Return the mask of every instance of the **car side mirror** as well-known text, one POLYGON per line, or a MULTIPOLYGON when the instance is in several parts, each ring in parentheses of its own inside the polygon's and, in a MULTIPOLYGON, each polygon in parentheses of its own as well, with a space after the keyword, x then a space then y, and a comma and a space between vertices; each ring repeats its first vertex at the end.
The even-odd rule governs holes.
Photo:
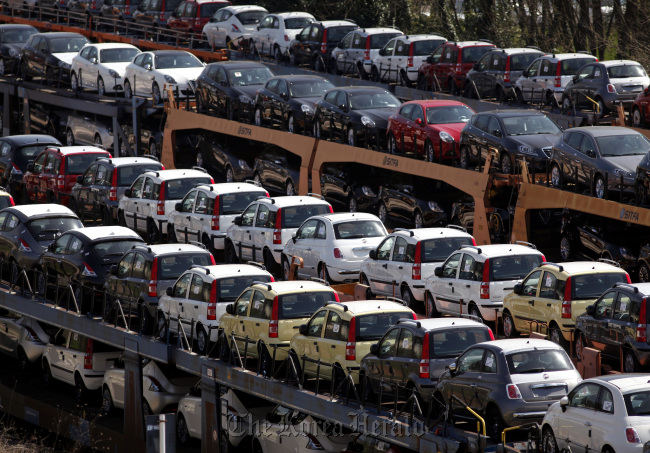
POLYGON ((225 80, 220 80, 220 82, 219 82, 221 86, 225 86, 223 87, 227 86, 227 84, 225 80))
POLYGON ((478 71, 480 67, 478 63, 474 63, 473 66, 473 70, 478 71))
POLYGON ((513 289, 514 294, 521 295, 523 292, 523 284, 521 283, 516 283, 513 289))
POLYGON ((434 275, 437 277, 442 277, 443 275, 443 268, 441 267, 436 267, 434 271, 434 275))
POLYGON ((175 204, 175 209, 178 213, 179 212, 182 210, 182 202, 181 204, 180 202, 175 204))
POLYGON ((595 306, 593 305, 588 305, 586 309, 586 313, 591 316, 593 316, 595 312, 595 306))
POLYGON ((289 96, 288 93, 281 93, 280 97, 281 96, 284 100, 289 100, 289 96))
POLYGON ((148 71, 152 70, 152 65, 148 63, 146 65, 145 63, 144 69, 148 71))
POLYGON ((81 175, 77 176, 76 181, 76 182, 80 184, 83 183, 83 177, 84 176, 81 175))
POLYGON ((494 130, 492 135, 493 135, 498 138, 501 138, 502 136, 502 132, 499 130, 494 130))
POLYGON ((109 270, 109 274, 114 275, 118 274, 117 273, 117 265, 111 265, 110 269, 109 270))
POLYGON ((296 243, 296 239, 297 239, 296 233, 293 233, 292 238, 292 240, 294 244, 296 243))
POLYGON ((596 156, 595 151, 590 149, 588 150, 586 150, 586 155, 591 158, 595 158, 596 156))
POLYGON ((419 126, 423 125, 422 124, 422 119, 420 118, 416 118, 415 120, 415 124, 419 126))
POLYGON ((242 222, 242 220, 241 216, 239 216, 234 218, 233 223, 238 226, 241 226, 242 222))
POLYGON ((569 403, 569 400, 567 396, 563 396, 559 401, 559 403, 563 412, 565 412, 567 407, 569 403))
POLYGON ((451 375, 453 375, 455 374, 457 370, 457 366, 456 362, 453 362, 447 366, 448 369, 451 375))
POLYGON ((370 250, 369 253, 369 258, 373 260, 375 260, 377 259, 376 254, 376 250, 370 250))
POLYGON ((299 326, 299 334, 302 335, 307 335, 308 333, 308 326, 307 324, 303 324, 299 326))
POLYGON ((340 110, 341 109, 343 111, 347 111, 347 106, 344 104, 342 104, 338 106, 340 110))
POLYGON ((226 313, 232 315, 234 311, 234 309, 233 304, 228 304, 226 307, 226 313))
POLYGON ((92 58, 91 58, 90 62, 93 64, 98 64, 98 59, 94 57, 92 58))
POLYGON ((50 243, 47 247, 47 249, 49 252, 53 252, 54 248, 54 243, 50 243))
POLYGON ((131 197, 132 193, 132 192, 131 188, 127 188, 124 193, 125 196, 127 197, 131 197))
POLYGON ((573 83, 576 83, 578 81, 578 77, 576 74, 572 79, 573 83))
POLYGON ((167 287, 166 290, 166 294, 169 296, 173 296, 173 288, 171 287, 167 287))
POLYGON ((433 57, 434 56, 430 55, 426 57, 426 63, 431 64, 433 64, 433 57))
POLYGON ((26 171, 31 172, 34 170, 34 165, 33 163, 29 163, 26 168, 26 171))
POLYGON ((374 355, 378 355, 379 353, 379 344, 377 343, 370 345, 370 353, 374 355))
POLYGON ((339 41, 337 44, 337 47, 342 48, 343 48, 344 44, 344 42, 343 41, 339 41))
POLYGON ((218 22, 217 21, 215 17, 211 17, 209 20, 210 23, 218 22))

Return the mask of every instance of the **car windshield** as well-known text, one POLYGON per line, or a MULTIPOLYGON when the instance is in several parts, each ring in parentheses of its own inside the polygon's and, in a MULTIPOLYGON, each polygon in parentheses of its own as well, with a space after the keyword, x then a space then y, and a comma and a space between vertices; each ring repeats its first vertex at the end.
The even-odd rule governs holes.
POLYGON ((263 67, 259 68, 232 69, 227 71, 229 79, 233 86, 239 86, 260 85, 264 84, 267 80, 273 76, 273 74, 267 67, 263 67))
MULTIPOLYGON (((376 34, 370 35, 370 39, 369 48, 372 49, 380 49, 384 47, 391 39, 397 36, 401 35, 401 33, 396 32, 394 33, 386 33, 376 34)), ((422 42, 428 42, 426 41, 419 41, 422 42)))
POLYGON ((594 61, 595 60, 594 56, 589 58, 573 58, 561 61, 561 75, 574 75, 585 65, 594 61))
POLYGON ((30 234, 38 241, 49 241, 53 240, 60 234, 73 229, 82 228, 83 226, 82 222, 77 217, 50 217, 46 218, 36 219, 26 222, 26 227, 30 234))
POLYGON ((294 294, 287 294, 278 296, 279 312, 279 319, 291 319, 308 318, 312 316, 314 312, 323 306, 327 302, 336 300, 333 291, 313 291, 294 294))
POLYGON ((139 49, 123 48, 117 48, 115 49, 102 49, 100 52, 100 59, 101 63, 111 63, 130 62, 136 55, 140 53, 139 49))
POLYGON ((457 328, 452 330, 435 331, 432 336, 433 346, 433 354, 434 358, 450 358, 459 356, 466 348, 475 344, 490 340, 489 328, 467 328, 459 329, 457 328))
POLYGON ((205 18, 209 18, 213 16, 217 11, 227 6, 230 6, 230 4, 225 2, 218 3, 203 3, 201 6, 200 17, 205 18))
POLYGON ((395 108, 400 106, 401 102, 391 94, 387 92, 380 92, 378 93, 350 93, 350 105, 352 110, 383 108, 395 108))
POLYGON ((427 122, 429 124, 442 124, 463 123, 467 123, 474 113, 469 107, 462 105, 464 106, 452 106, 430 107, 426 108, 427 122))
POLYGON ((623 395, 626 407, 627 413, 630 416, 646 416, 650 415, 650 390, 643 390, 641 391, 636 391, 632 393, 627 393, 623 395))
POLYGON ((173 53, 175 54, 156 55, 155 60, 155 65, 156 69, 188 68, 203 67, 202 63, 193 55, 188 53, 173 53))
POLYGON ((144 164, 132 165, 117 167, 118 175, 118 179, 117 177, 119 187, 128 187, 134 182, 136 178, 142 174, 147 171, 155 171, 160 170, 163 168, 162 164, 154 162, 144 164))
POLYGON ((435 49, 446 42, 444 39, 437 39, 435 40, 425 40, 417 41, 413 42, 413 56, 426 56, 432 54, 435 49))
POLYGON ((538 53, 526 53, 522 54, 510 55, 510 71, 522 71, 528 68, 533 61, 538 58, 544 54, 538 53))
POLYGON ((200 184, 211 184, 213 180, 209 177, 194 177, 192 178, 185 178, 173 180, 169 180, 165 182, 166 189, 165 192, 165 199, 168 200, 182 199, 190 190, 200 184))
POLYGON ((252 285, 255 282, 271 282, 271 276, 267 275, 244 275, 246 276, 241 276, 229 278, 219 278, 217 285, 217 302, 231 302, 236 300, 242 292, 252 285))
POLYGON ((511 374, 537 373, 555 371, 564 371, 574 369, 567 355, 563 350, 551 349, 533 349, 509 354, 506 355, 506 359, 510 373, 511 374))
POLYGON ((287 207, 282 207, 281 212, 282 217, 281 224, 282 228, 297 228, 308 218, 315 215, 330 213, 331 211, 330 205, 326 204, 318 204, 316 205, 303 205, 287 207))
POLYGON ((352 25, 350 26, 336 26, 327 28, 327 42, 335 42, 337 43, 343 39, 349 32, 358 28, 357 26, 352 25))
POLYGON ((603 273, 571 276, 571 296, 572 300, 596 299, 608 289, 618 282, 627 283, 627 275, 623 272, 612 272, 610 273, 603 273))
POLYGON ((516 280, 521 279, 529 273, 533 269, 539 266, 542 261, 542 255, 538 254, 532 255, 518 255, 489 258, 489 267, 491 275, 490 281, 499 281, 516 280))
POLYGON ((355 239, 375 237, 382 237, 386 235, 383 225, 380 221, 352 221, 348 222, 342 222, 333 225, 336 239, 355 239))
POLYGON ((318 97, 322 96, 327 91, 335 87, 329 81, 322 79, 324 80, 313 81, 315 80, 294 81, 289 84, 291 97, 295 98, 318 97))
POLYGON ((388 312, 363 315, 359 315, 355 317, 356 331, 356 342, 367 341, 375 341, 380 339, 385 335, 389 328, 395 324, 400 319, 413 319, 413 313, 409 311, 402 311, 398 312, 388 312))
POLYGON ((650 140, 640 133, 634 133, 636 134, 624 135, 611 135, 595 138, 602 157, 610 157, 634 155, 646 155, 650 149, 650 140))
POLYGON ((247 12, 243 12, 235 15, 242 25, 254 25, 259 23, 269 12, 263 11, 249 11, 247 12))
POLYGON ((26 146, 19 148, 19 153, 24 157, 30 159, 34 158, 42 151, 47 147, 52 146, 62 146, 57 143, 50 143, 48 144, 43 144, 26 146))
POLYGON ((123 238, 114 240, 106 241, 93 244, 92 249, 97 256, 104 262, 108 262, 117 263, 122 256, 126 252, 136 245, 142 245, 145 243, 141 240, 135 239, 127 239, 123 238))
POLYGON ((610 79, 619 78, 642 77, 647 77, 646 71, 644 69, 641 65, 621 65, 619 66, 612 66, 607 68, 607 72, 610 79))
POLYGON ((25 43, 30 36, 39 32, 33 28, 28 29, 15 29, 7 30, 3 31, 0 35, 1 42, 7 44, 20 44, 25 43))
POLYGON ((306 17, 299 17, 297 18, 290 18, 284 19, 285 29, 302 29, 306 26, 313 22, 313 19, 306 17))
POLYGON ((209 253, 199 253, 193 252, 191 253, 170 255, 157 258, 158 273, 157 278, 161 280, 176 280, 186 271, 194 265, 207 266, 211 265, 212 261, 209 253))
POLYGON ((79 52, 85 45, 90 43, 90 41, 84 37, 69 37, 67 38, 55 38, 50 40, 51 53, 56 53, 79 52))
POLYGON ((561 129, 547 117, 543 115, 523 115, 525 116, 507 117, 501 117, 506 131, 506 135, 511 136, 546 134, 551 134, 560 133, 561 129))
POLYGON ((97 157, 105 157, 109 155, 105 153, 83 153, 71 155, 65 157, 65 174, 71 175, 72 174, 82 174, 86 170, 89 165, 95 161, 97 157))
POLYGON ((471 237, 454 237, 450 238, 430 239, 421 242, 422 256, 422 263, 441 262, 445 260, 455 251, 460 247, 464 245, 474 245, 471 237))
POLYGON ((266 195, 266 191, 255 191, 253 192, 239 192, 221 195, 219 197, 220 215, 229 215, 242 213, 247 206, 258 198, 266 195))

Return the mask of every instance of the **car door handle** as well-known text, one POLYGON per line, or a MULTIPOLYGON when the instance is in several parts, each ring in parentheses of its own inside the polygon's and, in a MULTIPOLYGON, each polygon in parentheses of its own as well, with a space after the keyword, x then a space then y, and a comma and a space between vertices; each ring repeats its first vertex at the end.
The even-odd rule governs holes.
POLYGON ((308 251, 309 251, 313 250, 310 248, 305 249, 308 251))
POLYGON ((336 347, 336 345, 332 344, 331 347, 333 349, 337 348, 336 347))
POLYGON ((588 427, 591 427, 592 425, 592 423, 590 422, 584 422, 584 425, 588 427))
POLYGON ((548 302, 547 307, 551 307, 552 305, 553 304, 549 303, 548 302))
POLYGON ((189 220, 192 218, 190 216, 186 216, 186 219, 189 220))
POLYGON ((313 344, 317 346, 318 344, 318 342, 314 341, 313 344))
POLYGON ((398 269, 403 269, 403 266, 399 265, 401 266, 398 266, 398 269))
POLYGON ((197 309, 199 308, 198 305, 195 305, 194 308, 197 309))
POLYGON ((467 283, 466 288, 470 288, 472 286, 468 284, 467 283))
POLYGON ((72 355, 72 358, 76 358, 77 356, 76 355, 72 355))
POLYGON ((533 305, 534 305, 534 300, 530 300, 529 299, 528 304, 533 305))
POLYGON ((478 385, 474 383, 469 386, 472 388, 476 388, 477 386, 478 385))
POLYGON ((453 282, 449 282, 448 284, 449 286, 453 286, 453 282))
POLYGON ((387 264, 384 264, 380 267, 387 269, 387 264))
POLYGON ((239 324, 243 324, 243 320, 238 321, 241 323, 239 324))
POLYGON ((260 323, 256 323, 256 326, 259 327, 260 325, 260 323))

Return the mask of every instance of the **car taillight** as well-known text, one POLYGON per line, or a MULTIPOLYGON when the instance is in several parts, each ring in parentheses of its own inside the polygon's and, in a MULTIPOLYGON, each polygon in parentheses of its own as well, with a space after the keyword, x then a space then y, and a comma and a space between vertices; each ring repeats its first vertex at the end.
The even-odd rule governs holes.
POLYGON ((41 341, 38 336, 33 329, 27 326, 23 326, 25 330, 26 335, 25 339, 28 341, 33 342, 37 342, 41 341))
POLYGON ((216 313, 217 291, 217 280, 214 280, 211 285, 210 300, 207 307, 207 320, 216 320, 216 313))
POLYGON ((311 434, 307 434, 308 442, 307 446, 306 444, 306 449, 311 450, 324 450, 323 446, 319 442, 316 437, 311 434))
POLYGON ((149 297, 157 297, 157 292, 158 262, 158 258, 154 258, 152 264, 150 280, 148 284, 148 293, 149 297))
POLYGON ((346 345, 346 360, 356 361, 356 317, 352 317, 349 327, 348 337, 348 341, 346 345))
POLYGON ((488 327, 488 331, 490 338, 491 341, 495 341, 495 337, 493 332, 490 327, 489 329, 488 327))
POLYGON ((626 428, 625 435, 626 433, 626 438, 628 443, 641 443, 641 441, 635 429, 630 427, 626 428))
POLYGON ((415 247, 415 251, 414 262, 412 269, 412 280, 421 280, 421 250, 422 246, 421 241, 418 241, 415 247))
POLYGON ((339 296, 337 292, 334 292, 333 294, 336 301, 336 302, 340 302, 340 300, 339 296))
POLYGON ((522 396, 516 384, 510 384, 508 385, 507 386, 507 394, 509 399, 520 399, 523 397, 522 396))
POLYGON ((282 228, 282 210, 281 208, 277 210, 276 219, 276 223, 275 228, 273 234, 273 244, 281 244, 282 242, 281 230, 282 228))
POLYGON ((278 331, 279 309, 279 299, 277 295, 273 301, 272 310, 272 314, 271 319, 269 323, 269 330, 268 334, 270 338, 278 338, 278 331))
POLYGON ((157 204, 157 215, 161 215, 164 216, 165 214, 165 190, 166 182, 163 182, 160 187, 159 198, 157 204))
POLYGON ((124 11, 126 15, 130 15, 130 8, 128 5, 124 7, 124 11))
POLYGON ((328 205, 330 213, 334 213, 333 208, 331 205, 328 205))
POLYGON ((636 342, 642 342, 647 343, 647 307, 646 309, 647 302, 647 298, 644 298, 641 303, 640 311, 639 316, 639 322, 637 326, 636 335, 636 342))
POLYGON ((240 32, 239 28, 234 24, 232 24, 232 31, 234 32, 238 32, 236 33, 240 32))
POLYGON ((480 299, 490 299, 490 277, 489 262, 488 258, 484 263, 482 282, 480 286, 480 299))
POLYGON ((87 263, 83 262, 82 263, 84 270, 82 271, 82 275, 88 277, 96 277, 97 275, 94 271, 87 263))
POLYGON ((509 55, 506 60, 506 66, 504 76, 504 82, 506 83, 510 83, 510 66, 511 60, 510 62, 511 57, 509 55))
POLYGON ((423 342, 422 349, 422 353, 419 368, 419 378, 429 378, 430 371, 429 344, 430 340, 429 339, 429 333, 427 332, 424 337, 423 342))
POLYGON ((545 255, 541 254, 541 256, 542 262, 546 262, 547 261, 545 257, 545 255))
POLYGON ((370 36, 368 36, 366 40, 366 44, 364 52, 364 60, 370 60, 370 36))
POLYGON ((565 291, 564 298, 562 302, 561 311, 561 318, 571 318, 571 314, 572 286, 571 277, 568 277, 565 286, 565 291))
POLYGON ((326 53, 327 51, 327 30, 326 28, 323 32, 323 37, 321 45, 321 53, 326 53))
POLYGON ((19 251, 30 252, 32 251, 31 248, 26 241, 20 238, 19 239, 20 242, 19 251))
POLYGON ((616 93, 616 89, 614 85, 610 84, 608 84, 607 87, 607 91, 610 93, 616 93))
POLYGON ((111 186, 109 190, 109 200, 112 201, 117 201, 117 195, 118 177, 117 173, 118 171, 116 167, 113 171, 112 178, 111 186))
POLYGON ((212 265, 216 265, 216 262, 214 257, 211 253, 210 255, 211 263, 212 265))
POLYGON ((161 11, 159 19, 162 21, 165 21, 165 12, 163 11, 161 11))
POLYGON ((219 230, 220 228, 219 220, 220 206, 220 196, 216 196, 214 201, 213 214, 211 222, 211 229, 214 230, 219 230))
POLYGON ((473 246, 477 246, 477 245, 476 241, 474 237, 471 238, 473 246))
POLYGON ((91 9, 96 9, 96 0, 92 0, 91 3, 91 9))
POLYGON ((413 67, 414 65, 414 43, 412 42, 409 47, 409 54, 407 60, 407 66, 409 67, 413 67))
POLYGON ((557 63, 556 70, 556 74, 554 83, 554 87, 558 87, 557 88, 561 87, 561 63, 559 60, 557 63))
POLYGON ((22 175, 23 173, 18 166, 14 163, 12 163, 11 174, 16 175, 22 175))
POLYGON ((11 206, 15 206, 15 204, 14 200, 12 196, 9 196, 10 207, 11 206))
POLYGON ((344 257, 343 253, 340 249, 340 248, 337 247, 333 249, 334 258, 337 259, 343 259, 344 257))
POLYGON ((289 36, 285 34, 284 37, 285 42, 289 42, 290 40, 289 36))
POLYGON ((63 189, 65 186, 65 180, 63 175, 59 175, 57 178, 57 182, 56 183, 58 189, 63 189))
POLYGON ((87 339, 86 354, 85 352, 84 359, 84 369, 92 369, 93 345, 93 340, 91 339, 87 339))
POLYGON ((626 271, 626 275, 627 283, 629 284, 633 283, 631 281, 631 279, 628 273, 626 271))

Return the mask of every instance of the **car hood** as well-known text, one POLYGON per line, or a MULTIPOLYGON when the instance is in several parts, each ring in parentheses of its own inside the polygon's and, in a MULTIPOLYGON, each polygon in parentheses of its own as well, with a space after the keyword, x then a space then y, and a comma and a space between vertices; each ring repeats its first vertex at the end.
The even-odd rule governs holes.
POLYGON ((313 109, 314 105, 322 98, 321 96, 317 96, 315 97, 293 98, 291 99, 298 105, 305 105, 313 109))
POLYGON ((460 133, 467 123, 451 123, 449 124, 433 124, 428 126, 428 129, 439 132, 446 132, 452 136, 456 142, 460 140, 460 133))
POLYGON ((631 155, 629 156, 621 156, 603 157, 602 160, 608 163, 613 167, 620 168, 628 172, 632 173, 636 173, 636 169, 638 165, 643 159, 646 156, 642 155, 631 155))
POLYGON ((198 67, 196 68, 181 68, 159 69, 155 71, 158 74, 163 75, 168 75, 174 78, 177 82, 181 83, 185 83, 191 80, 196 80, 203 71, 204 67, 198 67))
POLYGON ((8 50, 13 49, 17 51, 19 51, 24 47, 24 43, 20 43, 22 44, 3 44, 2 46, 8 50))
POLYGON ((561 135, 561 132, 556 134, 544 134, 532 135, 512 136, 508 136, 514 143, 523 145, 531 147, 531 148, 540 149, 551 147, 556 143, 561 135))
POLYGON ((250 98, 251 100, 255 98, 257 91, 263 87, 263 85, 251 85, 249 86, 238 86, 232 87, 233 91, 239 94, 240 95, 244 95, 250 98))
POLYGON ((375 122, 378 127, 386 128, 389 117, 395 113, 395 108, 391 107, 387 108, 367 109, 354 110, 355 113, 359 115, 359 117, 363 116, 367 116, 375 122))
POLYGON ((116 63, 102 63, 101 66, 107 70, 113 70, 117 72, 120 76, 124 75, 127 65, 131 62, 120 62, 116 63))
POLYGON ((71 64, 72 62, 73 57, 77 55, 79 53, 77 52, 65 52, 63 53, 55 53, 51 54, 51 55, 68 64, 71 64))

